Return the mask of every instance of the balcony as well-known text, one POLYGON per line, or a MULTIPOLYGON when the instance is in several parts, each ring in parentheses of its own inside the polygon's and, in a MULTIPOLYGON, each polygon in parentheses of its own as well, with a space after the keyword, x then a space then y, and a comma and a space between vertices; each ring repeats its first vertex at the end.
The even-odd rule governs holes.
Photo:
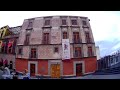
POLYGON ((37 55, 34 56, 30 55, 29 54, 29 59, 37 59, 37 55))
POLYGON ((76 39, 78 40, 74 39, 73 38, 73 43, 78 44, 82 43, 82 39, 76 39))
POLYGON ((81 54, 82 55, 74 54, 74 58, 82 58, 84 56, 81 54))
POLYGON ((88 52, 88 57, 94 56, 94 53, 92 52, 88 52))
POLYGON ((92 43, 92 40, 90 39, 86 39, 86 43, 92 43))
POLYGON ((28 43, 25 39, 24 45, 29 45, 29 41, 28 43))
POLYGON ((44 41, 43 39, 42 43, 46 45, 51 43, 48 42, 50 41, 44 41))

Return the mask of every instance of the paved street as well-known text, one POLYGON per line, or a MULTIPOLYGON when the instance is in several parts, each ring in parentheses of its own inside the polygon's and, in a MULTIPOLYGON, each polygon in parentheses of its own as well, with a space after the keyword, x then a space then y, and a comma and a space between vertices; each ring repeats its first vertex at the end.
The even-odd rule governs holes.
POLYGON ((67 79, 120 79, 120 74, 116 74, 112 75, 87 75, 82 77, 78 77, 66 78, 67 79))

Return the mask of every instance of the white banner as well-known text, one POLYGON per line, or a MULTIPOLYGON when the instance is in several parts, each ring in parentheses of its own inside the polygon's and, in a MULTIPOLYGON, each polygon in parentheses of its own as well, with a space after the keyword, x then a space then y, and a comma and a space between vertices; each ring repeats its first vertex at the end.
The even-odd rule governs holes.
POLYGON ((63 50, 62 57, 63 61, 65 59, 70 59, 70 44, 69 39, 62 39, 62 48, 63 50))

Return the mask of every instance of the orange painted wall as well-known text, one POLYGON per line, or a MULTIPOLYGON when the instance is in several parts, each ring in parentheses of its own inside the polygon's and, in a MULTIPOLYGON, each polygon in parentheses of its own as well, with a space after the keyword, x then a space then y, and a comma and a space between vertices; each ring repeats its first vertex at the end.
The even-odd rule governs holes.
POLYGON ((73 73, 73 60, 68 60, 70 61, 65 60, 64 62, 63 60, 63 75, 72 75, 73 73))
POLYGON ((16 70, 22 72, 26 69, 28 69, 28 60, 20 59, 16 59, 15 64, 15 66, 16 70))
POLYGON ((38 74, 48 75, 48 60, 39 60, 38 63, 38 74), (42 73, 41 71, 42 67, 44 71, 42 73))

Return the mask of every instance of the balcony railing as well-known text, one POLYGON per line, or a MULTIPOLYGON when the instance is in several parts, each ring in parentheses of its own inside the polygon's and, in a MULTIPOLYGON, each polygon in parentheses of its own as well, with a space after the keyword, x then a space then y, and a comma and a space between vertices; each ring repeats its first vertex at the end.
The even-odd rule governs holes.
POLYGON ((82 39, 76 39, 78 40, 74 39, 73 38, 73 43, 77 44, 82 43, 82 39))
POLYGON ((90 39, 86 39, 86 43, 92 43, 92 40, 90 39))
POLYGON ((88 52, 88 57, 94 56, 94 53, 93 52, 89 53, 91 52, 88 52))

